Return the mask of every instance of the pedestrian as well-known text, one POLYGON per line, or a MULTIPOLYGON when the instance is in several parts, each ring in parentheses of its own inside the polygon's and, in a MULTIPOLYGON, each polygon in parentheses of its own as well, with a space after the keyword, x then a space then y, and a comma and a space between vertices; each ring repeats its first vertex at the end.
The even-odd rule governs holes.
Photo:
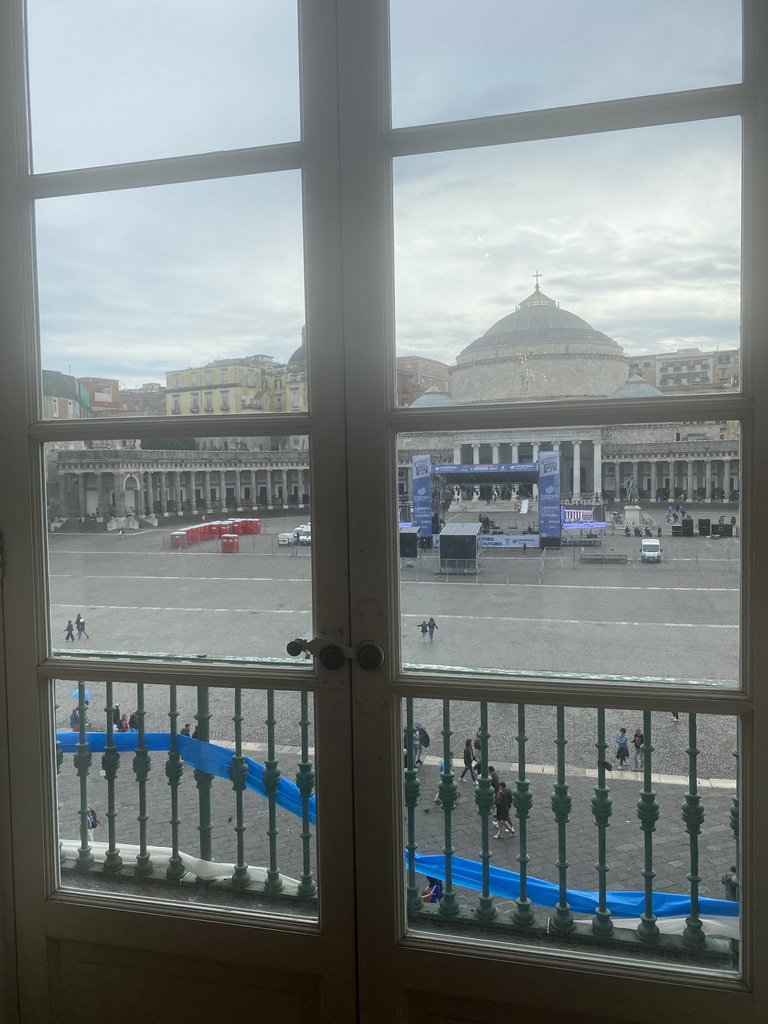
POLYGON ((510 821, 509 813, 512 802, 512 798, 506 787, 506 783, 500 782, 498 790, 495 795, 496 811, 496 818, 498 825, 498 830, 494 838, 499 839, 503 838, 503 833, 506 831, 513 835, 515 834, 515 830, 510 821))
POLYGON ((474 765, 473 747, 471 738, 467 738, 465 742, 465 747, 463 752, 464 768, 460 777, 460 782, 466 782, 465 777, 466 773, 470 772, 470 777, 475 786, 478 785, 474 765))
POLYGON ((434 635, 434 631, 438 628, 434 618, 431 617, 427 624, 428 628, 430 642, 433 642, 434 635))
POLYGON ((75 732, 79 732, 79 712, 77 707, 74 707, 70 715, 69 719, 70 729, 75 732))
POLYGON ((422 891, 421 898, 424 903, 438 903, 442 900, 443 884, 441 880, 427 876, 427 887, 422 891))
POLYGON ((128 718, 124 713, 121 718, 119 727, 119 731, 126 734, 129 730, 128 718))
POLYGON ((129 732, 138 732, 139 724, 138 714, 135 710, 130 716, 128 720, 129 732))
POLYGON ((68 620, 66 627, 65 638, 65 642, 70 641, 74 642, 74 628, 72 620, 68 620))
POLYGON ((498 774, 494 766, 489 766, 488 771, 492 787, 494 791, 494 795, 499 790, 500 786, 500 782, 498 774))
POLYGON ((643 751, 644 736, 642 730, 636 729, 632 738, 633 754, 633 770, 638 771, 643 769, 644 765, 644 749, 643 751))
POLYGON ((120 539, 123 539, 124 535, 124 529, 121 527, 119 530, 119 535, 120 539))
POLYGON ((93 829, 101 824, 97 817, 95 812, 92 807, 88 806, 86 816, 87 833, 89 842, 93 842, 94 837, 93 834, 93 829))
POLYGON ((737 872, 736 867, 732 865, 729 871, 723 874, 721 878, 721 883, 724 887, 725 899, 731 901, 739 901, 739 880, 737 876, 737 872))
POLYGON ((427 748, 430 746, 431 740, 427 731, 423 726, 417 725, 415 731, 417 736, 418 752, 419 750, 418 757, 415 764, 419 765, 423 764, 423 757, 427 748))
POLYGON ((189 737, 191 734, 191 723, 186 723, 181 730, 181 735, 189 737))
POLYGON ((524 542, 522 546, 523 556, 524 557, 526 557, 527 553, 527 543, 524 542))
POLYGON ((679 712, 677 711, 672 711, 671 714, 672 721, 679 722, 679 712))
POLYGON ((473 749, 474 759, 478 766, 482 764, 482 742, 479 735, 479 730, 473 742, 473 749))
POLYGON ((616 737, 617 751, 616 755, 619 762, 619 768, 624 770, 629 754, 629 748, 628 750, 629 738, 626 730, 623 726, 616 737))
POLYGON ((115 705, 112 712, 112 718, 113 726, 119 730, 122 716, 121 717, 120 707, 119 705, 115 705))
POLYGON ((87 639, 90 639, 85 629, 85 621, 83 617, 78 613, 75 621, 75 625, 77 630, 77 640, 81 639, 84 634, 87 639))
POLYGON ((422 622, 417 628, 421 629, 422 640, 425 644, 427 642, 428 626, 426 620, 422 620, 422 622))

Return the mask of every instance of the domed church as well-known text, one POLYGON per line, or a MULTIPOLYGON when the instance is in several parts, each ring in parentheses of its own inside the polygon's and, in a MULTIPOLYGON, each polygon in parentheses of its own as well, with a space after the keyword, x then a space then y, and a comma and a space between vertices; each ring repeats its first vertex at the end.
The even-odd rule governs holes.
POLYGON ((609 396, 628 380, 628 359, 618 343, 554 301, 541 291, 537 280, 534 292, 519 304, 514 311, 497 322, 458 355, 456 365, 451 368, 451 397, 459 403, 472 403, 502 401, 537 401, 551 398, 609 396))

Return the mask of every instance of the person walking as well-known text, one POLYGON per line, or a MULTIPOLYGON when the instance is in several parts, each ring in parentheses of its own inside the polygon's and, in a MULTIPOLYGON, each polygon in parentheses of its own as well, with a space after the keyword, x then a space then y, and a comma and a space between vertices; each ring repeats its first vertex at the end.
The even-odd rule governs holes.
POLYGON ((431 617, 427 624, 429 634, 429 638, 430 642, 433 642, 434 635, 434 631, 438 628, 434 618, 431 617))
POLYGON ((68 620, 66 627, 65 638, 65 642, 70 641, 74 642, 75 639, 74 634, 74 628, 72 620, 68 620))
POLYGON ((623 770, 626 766, 626 762, 629 756, 629 739, 626 728, 621 727, 616 738, 617 748, 616 756, 619 762, 619 768, 623 770))
POLYGON ((119 704, 116 704, 113 709, 112 714, 112 718, 113 726, 119 730, 120 729, 121 719, 122 718, 119 704))
POLYGON ((85 621, 79 612, 75 620, 75 624, 77 631, 77 639, 80 640, 84 634, 87 640, 89 637, 86 631, 85 626, 85 621))
POLYGON ((644 749, 643 751, 644 736, 641 729, 636 729, 631 742, 633 749, 632 755, 633 757, 633 770, 638 771, 642 770, 644 766, 644 749))
POLYGON ((128 722, 130 732, 138 732, 139 727, 139 723, 138 714, 135 710, 130 716, 128 722))
POLYGON ((421 631, 422 639, 423 643, 427 643, 428 625, 425 619, 418 627, 421 631))
POLYGON ((471 738, 467 738, 465 742, 465 746, 463 751, 464 769, 461 774, 460 779, 461 782, 466 782, 465 775, 469 772, 472 781, 476 787, 478 785, 474 765, 474 753, 471 738))
POLYGON ((736 867, 732 865, 729 871, 723 874, 721 878, 721 883, 724 887, 724 891, 725 899, 729 901, 739 901, 739 881, 737 875, 737 871, 736 867))
POLYGON ((493 839, 502 839, 505 830, 514 836, 515 830, 510 821, 509 814, 512 803, 512 798, 506 787, 506 783, 500 782, 498 790, 495 795, 496 811, 496 818, 498 825, 498 830, 493 839))

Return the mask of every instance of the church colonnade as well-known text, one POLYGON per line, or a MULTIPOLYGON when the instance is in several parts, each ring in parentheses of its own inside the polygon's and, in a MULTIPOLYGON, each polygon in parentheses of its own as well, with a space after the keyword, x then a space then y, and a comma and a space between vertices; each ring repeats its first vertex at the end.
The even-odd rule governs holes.
POLYGON ((167 470, 116 468, 101 470, 86 468, 59 470, 59 514, 70 517, 143 515, 154 514, 165 517, 187 513, 197 510, 210 513, 222 509, 239 511, 271 507, 302 508, 309 505, 309 467, 234 469, 230 468, 178 469, 167 470))
MULTIPOLYGON (((650 455, 642 452, 622 453, 604 449, 602 440, 586 437, 560 441, 474 441, 453 444, 453 464, 458 465, 480 465, 535 462, 542 451, 559 451, 561 455, 561 492, 577 498, 589 494, 606 494, 619 501, 631 474, 637 483, 641 497, 650 500, 665 500, 683 496, 688 500, 727 500, 739 494, 741 487, 739 449, 731 442, 720 442, 725 449, 722 454, 714 450, 718 442, 709 444, 707 452, 685 451, 686 442, 677 443, 683 450, 678 453, 664 451, 650 455)), ((688 449, 698 447, 692 443, 688 449)))

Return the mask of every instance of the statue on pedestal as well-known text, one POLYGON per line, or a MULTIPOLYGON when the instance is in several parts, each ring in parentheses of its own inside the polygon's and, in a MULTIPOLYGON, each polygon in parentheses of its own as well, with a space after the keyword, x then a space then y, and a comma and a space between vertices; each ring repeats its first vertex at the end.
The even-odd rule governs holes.
POLYGON ((626 500, 626 505, 637 505, 639 502, 639 492, 637 484, 633 476, 631 474, 625 482, 626 500))

